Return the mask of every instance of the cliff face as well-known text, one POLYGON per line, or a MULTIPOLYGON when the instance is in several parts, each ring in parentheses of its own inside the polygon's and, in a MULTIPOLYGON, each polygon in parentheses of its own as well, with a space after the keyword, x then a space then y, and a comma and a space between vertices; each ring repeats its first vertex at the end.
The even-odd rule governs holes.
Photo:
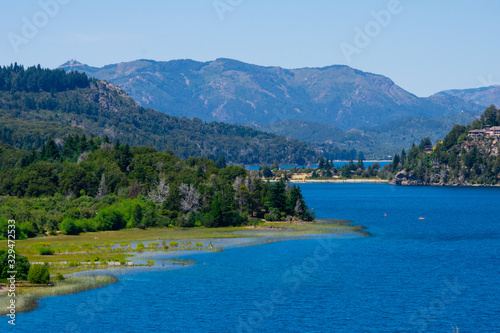
POLYGON ((496 185, 500 184, 500 142, 499 138, 478 138, 468 140, 456 145, 445 151, 438 146, 432 153, 422 157, 417 167, 401 169, 389 183, 393 185, 407 185, 420 186, 424 185, 453 186, 496 185))
POLYGON ((394 178, 388 184, 395 185, 420 186, 426 185, 430 185, 429 184, 423 180, 418 178, 416 174, 412 171, 409 171, 403 170, 399 172, 398 172, 394 178))
POLYGON ((440 178, 438 178, 438 181, 430 182, 420 178, 412 171, 406 171, 404 170, 397 173, 395 177, 388 184, 394 185, 417 186, 430 186, 428 185, 437 186, 466 186, 479 185, 477 184, 472 184, 467 181, 463 179, 451 179, 447 182, 440 178))

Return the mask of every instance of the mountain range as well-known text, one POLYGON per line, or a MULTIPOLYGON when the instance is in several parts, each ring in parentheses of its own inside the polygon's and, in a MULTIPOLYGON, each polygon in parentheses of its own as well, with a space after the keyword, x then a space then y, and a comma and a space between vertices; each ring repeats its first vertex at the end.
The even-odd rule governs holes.
POLYGON ((500 88, 496 86, 476 89, 444 91, 426 98, 418 97, 398 86, 389 78, 340 65, 318 68, 285 69, 280 67, 266 67, 249 64, 235 60, 223 58, 207 62, 199 62, 192 60, 175 60, 163 62, 148 60, 139 60, 109 65, 99 68, 86 65, 73 60, 61 65, 60 69, 83 72, 92 77, 110 82, 122 88, 140 105, 158 110, 169 115, 245 125, 261 130, 312 143, 334 143, 342 147, 354 147, 381 157, 410 146, 413 140, 427 133, 434 140, 449 132, 455 120, 460 124, 468 124, 488 106, 500 102, 500 88))
POLYGON ((491 105, 500 106, 500 85, 492 85, 492 86, 470 89, 465 89, 461 90, 459 89, 442 91, 432 96, 435 97, 442 98, 445 97, 457 97, 464 101, 476 104, 482 106, 489 106, 491 105))
POLYGON ((88 78, 85 74, 75 72, 67 73, 61 70, 49 70, 38 67, 25 68, 16 64, 8 67, 0 67, 0 141, 23 150, 39 149, 50 137, 58 141, 69 135, 79 135, 107 137, 113 142, 117 140, 124 144, 152 146, 161 151, 172 151, 177 156, 184 159, 191 157, 208 157, 214 159, 224 157, 226 161, 231 163, 260 165, 266 163, 270 164, 276 160, 280 163, 294 163, 301 164, 318 161, 319 155, 317 151, 304 143, 273 134, 261 132, 247 127, 216 122, 207 123, 200 120, 171 116, 149 108, 142 108, 120 88, 108 82, 88 78))

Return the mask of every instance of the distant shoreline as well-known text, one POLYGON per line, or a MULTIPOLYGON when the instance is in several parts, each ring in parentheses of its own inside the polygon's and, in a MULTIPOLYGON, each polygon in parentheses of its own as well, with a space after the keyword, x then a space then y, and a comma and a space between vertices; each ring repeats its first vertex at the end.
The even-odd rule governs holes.
MULTIPOLYGON (((392 160, 364 160, 361 162, 365 163, 366 162, 370 163, 381 162, 392 162, 392 160)), ((348 163, 351 161, 347 160, 333 160, 333 162, 344 162, 348 163)))
POLYGON ((304 181, 305 180, 295 179, 291 179, 290 182, 293 183, 389 183, 389 181, 388 180, 376 179, 347 179, 343 180, 339 179, 325 180, 314 180, 308 179, 304 181))

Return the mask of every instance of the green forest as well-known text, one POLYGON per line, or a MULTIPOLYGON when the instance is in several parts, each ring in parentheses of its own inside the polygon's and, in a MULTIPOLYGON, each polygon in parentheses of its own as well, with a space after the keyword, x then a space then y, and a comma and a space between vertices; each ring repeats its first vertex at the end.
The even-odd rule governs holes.
POLYGON ((25 152, 3 144, 1 158, 2 171, 0 175, 0 236, 7 236, 7 220, 15 218, 18 238, 34 237, 48 233, 55 235, 59 231, 64 234, 74 235, 87 231, 119 230, 124 228, 177 227, 214 227, 237 226, 253 223, 256 218, 265 218, 270 221, 299 220, 311 221, 314 217, 304 201, 300 188, 289 184, 282 180, 275 183, 264 183, 261 179, 238 166, 224 166, 224 160, 214 161, 201 157, 191 157, 184 161, 167 152, 158 152, 155 148, 131 146, 116 141, 112 144, 107 136, 103 138, 72 135, 60 143, 50 139, 37 151, 25 152))
POLYGON ((500 183, 500 145, 498 137, 488 137, 472 138, 468 136, 468 131, 476 129, 482 129, 488 126, 500 126, 500 110, 491 105, 478 119, 468 126, 455 125, 442 141, 438 141, 433 145, 429 138, 424 138, 418 146, 414 144, 408 154, 404 151, 394 156, 393 163, 387 166, 385 171, 394 175, 402 171, 407 174, 418 184, 425 185, 434 184, 449 185, 470 185, 474 184, 485 185, 494 185, 500 183))
POLYGON ((91 79, 82 73, 43 69, 39 66, 26 68, 15 64, 10 66, 0 68, 0 141, 23 150, 39 149, 50 138, 63 138, 68 135, 107 136, 113 141, 118 140, 129 145, 154 147, 159 151, 171 151, 180 158, 186 159, 192 156, 216 159, 223 157, 230 163, 259 165, 277 160, 281 163, 292 163, 301 164, 318 161, 319 154, 312 148, 301 142, 272 134, 257 131, 246 127, 214 122, 206 123, 197 118, 193 119, 170 116, 154 110, 141 107, 122 90, 108 82, 91 79))

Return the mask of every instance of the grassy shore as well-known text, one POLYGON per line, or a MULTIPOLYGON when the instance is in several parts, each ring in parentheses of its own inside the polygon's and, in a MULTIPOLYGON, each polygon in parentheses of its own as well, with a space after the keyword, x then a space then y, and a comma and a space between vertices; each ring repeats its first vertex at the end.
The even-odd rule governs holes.
MULTIPOLYGON (((95 269, 105 268, 108 261, 121 262, 132 260, 135 253, 146 251, 165 251, 165 247, 173 242, 178 241, 177 246, 169 246, 168 251, 202 249, 207 245, 207 241, 212 239, 271 236, 276 237, 294 237, 318 234, 331 234, 349 232, 362 233, 362 227, 350 225, 348 221, 334 220, 313 223, 266 222, 253 226, 219 228, 215 229, 205 228, 180 228, 176 227, 166 228, 157 228, 144 230, 138 229, 126 229, 122 230, 91 233, 86 233, 76 236, 61 235, 42 237, 16 241, 16 251, 20 254, 26 256, 30 262, 49 263, 66 262, 66 265, 51 265, 50 270, 52 275, 59 273, 66 274, 95 269), (49 247, 56 252, 52 255, 40 255, 39 250, 44 247, 49 247), (144 248, 135 247, 131 246, 138 242, 143 242, 144 248), (199 241, 202 246, 195 246, 189 242, 193 240, 199 241), (81 262, 92 263, 89 265, 80 265, 81 262), (94 265, 98 261, 102 265, 94 265), (256 229, 263 232, 256 233, 256 229), (152 247, 147 246, 154 243, 152 247)), ((0 241, 0 248, 6 248, 6 241, 0 241)))
MULTIPOLYGON (((38 300, 43 297, 45 297, 72 294, 84 291, 99 288, 119 281, 116 277, 108 275, 99 275, 101 276, 72 278, 62 281, 58 281, 52 282, 52 286, 40 287, 17 287, 15 300, 16 302, 16 313, 28 312, 34 310, 38 305, 38 300)), ((8 313, 7 308, 11 299, 6 292, 2 295, 0 295, 0 315, 4 315, 8 313)))
MULTIPOLYGON (((259 244, 259 236, 264 243, 286 239, 303 238, 309 235, 353 233, 363 236, 367 235, 363 227, 350 225, 349 221, 337 220, 325 220, 312 223, 264 222, 252 226, 220 228, 215 229, 203 228, 159 228, 143 230, 139 229, 130 229, 92 233, 86 233, 76 236, 63 235, 42 237, 16 241, 16 251, 20 254, 26 256, 30 262, 51 263, 49 269, 52 277, 59 273, 67 274, 98 269, 115 268, 127 268, 125 261, 133 259, 135 254, 142 253, 149 251, 154 252, 163 251, 174 252, 179 250, 190 251, 219 251, 219 248, 207 249, 210 240, 219 239, 254 237, 257 241, 253 244, 259 244), (40 250, 44 247, 54 250, 54 255, 39 255, 40 250), (120 266, 107 266, 107 261, 120 262, 120 266)), ((18 313, 35 309, 41 297, 70 294, 101 287, 117 281, 116 277, 105 275, 99 275, 91 278, 85 277, 71 277, 63 281, 54 281, 52 286, 42 287, 19 287, 16 296, 16 309, 18 313)), ((0 315, 5 313, 9 299, 5 293, 0 295, 0 315)), ((0 248, 6 248, 6 241, 0 241, 0 248)), ((183 265, 193 263, 179 262, 183 265)))

